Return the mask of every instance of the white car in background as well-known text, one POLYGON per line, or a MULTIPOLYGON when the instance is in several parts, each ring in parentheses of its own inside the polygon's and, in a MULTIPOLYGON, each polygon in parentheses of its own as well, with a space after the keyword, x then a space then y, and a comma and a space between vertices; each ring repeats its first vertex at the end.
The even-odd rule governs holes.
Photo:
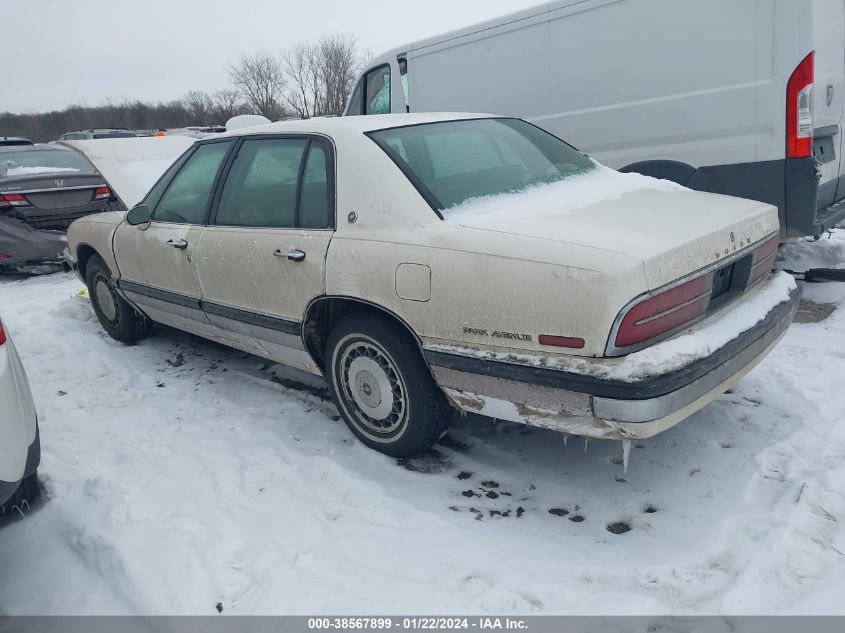
POLYGON ((20 359, 5 327, 0 320, 0 517, 24 510, 26 504, 32 502, 38 494, 37 470, 40 460, 40 442, 36 411, 28 381, 20 359))

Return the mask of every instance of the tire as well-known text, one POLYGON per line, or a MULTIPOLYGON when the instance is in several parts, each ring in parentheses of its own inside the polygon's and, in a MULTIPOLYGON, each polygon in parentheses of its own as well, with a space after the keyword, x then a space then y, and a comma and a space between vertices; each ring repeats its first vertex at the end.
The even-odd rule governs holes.
POLYGON ((150 335, 152 331, 152 321, 128 304, 115 290, 109 268, 99 255, 92 255, 88 262, 86 269, 86 282, 90 300, 99 321, 106 332, 114 339, 127 344, 131 344, 150 335))
POLYGON ((334 401, 343 420, 355 436, 368 447, 393 457, 410 457, 424 452, 438 440, 448 426, 449 406, 445 396, 436 384, 420 353, 418 346, 406 330, 390 319, 381 315, 367 312, 356 312, 343 317, 332 330, 326 345, 326 375, 334 401), (391 396, 389 401, 382 395, 388 390, 391 396))
POLYGON ((15 493, 6 501, 0 504, 0 518, 13 517, 19 517, 27 511, 29 507, 37 500, 40 495, 40 489, 37 472, 36 472, 23 480, 15 493))

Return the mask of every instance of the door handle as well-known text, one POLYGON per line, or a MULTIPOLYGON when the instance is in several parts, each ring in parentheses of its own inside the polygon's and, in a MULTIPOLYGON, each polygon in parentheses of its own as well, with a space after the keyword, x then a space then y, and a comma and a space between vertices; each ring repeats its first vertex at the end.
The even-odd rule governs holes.
POLYGON ((188 247, 188 243, 185 239, 180 239, 176 240, 170 239, 165 244, 165 245, 184 250, 188 247))
POLYGON ((277 257, 285 257, 289 260, 295 262, 300 262, 304 261, 306 257, 306 253, 302 251, 297 249, 284 252, 277 249, 273 254, 277 257))

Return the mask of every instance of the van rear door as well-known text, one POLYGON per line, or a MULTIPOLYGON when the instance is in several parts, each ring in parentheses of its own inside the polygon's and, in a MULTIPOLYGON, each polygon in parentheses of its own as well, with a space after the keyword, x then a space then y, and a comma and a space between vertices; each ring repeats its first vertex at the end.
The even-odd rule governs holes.
POLYGON ((845 145, 842 132, 843 116, 845 109, 845 0, 814 0, 812 5, 815 58, 814 79, 814 153, 821 173, 817 206, 820 211, 845 196, 845 162, 841 158, 845 145))

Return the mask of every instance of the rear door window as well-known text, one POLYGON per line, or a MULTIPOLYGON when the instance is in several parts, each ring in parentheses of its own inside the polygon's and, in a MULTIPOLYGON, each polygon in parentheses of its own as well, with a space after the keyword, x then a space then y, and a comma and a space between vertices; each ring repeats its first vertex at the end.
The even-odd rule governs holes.
POLYGON ((289 228, 296 226, 297 182, 308 141, 304 139, 257 139, 244 141, 233 164, 223 189, 215 220, 217 225, 289 228))

